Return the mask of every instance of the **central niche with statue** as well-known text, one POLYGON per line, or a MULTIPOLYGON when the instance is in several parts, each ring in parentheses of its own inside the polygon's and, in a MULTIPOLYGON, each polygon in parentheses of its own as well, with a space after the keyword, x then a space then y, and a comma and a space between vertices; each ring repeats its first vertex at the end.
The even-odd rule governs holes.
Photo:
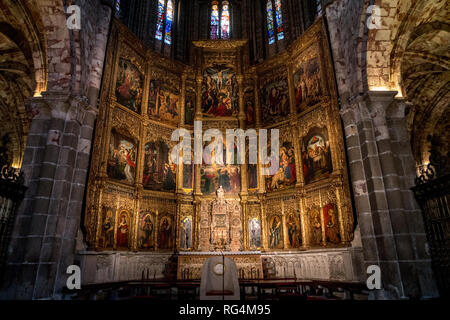
MULTIPOLYGON (((340 251, 343 257, 353 238, 354 226, 342 131, 328 45, 323 24, 320 20, 287 50, 256 65, 250 65, 247 40, 197 41, 192 43, 192 59, 189 65, 161 56, 145 47, 121 24, 114 23, 107 59, 89 176, 84 224, 89 252, 86 256, 94 268, 104 265, 119 270, 107 273, 134 280, 146 268, 154 268, 155 277, 161 277, 171 257, 177 257, 178 277, 200 278, 200 271, 205 259, 215 255, 227 255, 235 259, 241 276, 262 277, 261 259, 284 259, 281 255, 289 255, 285 272, 294 277, 293 267, 311 263, 315 267, 302 269, 312 273, 321 262, 323 270, 329 270, 328 261, 317 261, 317 249, 330 254, 331 259, 340 251), (268 148, 265 156, 271 157, 272 129, 279 130, 279 150, 278 166, 267 166, 258 159, 259 163, 238 163, 237 158, 239 142, 229 140, 227 130, 254 130, 261 137, 261 129, 267 129, 268 148), (223 141, 224 151, 229 142, 235 158, 228 154, 222 162, 214 156, 220 153, 220 147, 202 153, 202 159, 191 163, 183 162, 185 154, 171 155, 178 142, 171 138, 176 129, 183 129, 193 138, 201 135, 203 152, 215 142, 223 141), (209 130, 214 130, 213 139, 206 139, 209 130), (202 127, 195 131, 194 121, 202 127), (307 254, 315 256, 306 262, 307 254)), ((244 153, 249 155, 249 144, 246 139, 244 153)))
POLYGON ((205 200, 201 202, 200 217, 199 251, 232 251, 236 252, 242 250, 241 207, 239 200, 234 199, 226 200, 224 197, 224 191, 221 185, 216 192, 216 198, 213 200, 205 200))

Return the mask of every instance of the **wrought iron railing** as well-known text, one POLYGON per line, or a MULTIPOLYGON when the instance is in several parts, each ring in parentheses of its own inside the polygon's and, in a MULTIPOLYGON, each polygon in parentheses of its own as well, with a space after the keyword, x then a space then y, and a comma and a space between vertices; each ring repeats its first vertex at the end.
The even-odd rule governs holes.
POLYGON ((412 188, 416 199, 421 208, 428 242, 429 244, 433 270, 441 297, 450 297, 450 174, 447 166, 448 161, 439 157, 432 153, 430 157, 430 162, 419 168, 416 180, 416 186, 412 188))

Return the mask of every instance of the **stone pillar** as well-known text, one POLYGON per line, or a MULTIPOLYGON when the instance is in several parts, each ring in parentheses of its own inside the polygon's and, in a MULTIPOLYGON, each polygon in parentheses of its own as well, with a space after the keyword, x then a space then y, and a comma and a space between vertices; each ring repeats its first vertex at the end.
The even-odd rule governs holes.
POLYGON ((405 152, 399 161, 399 154, 406 151, 401 144, 408 144, 401 119, 405 117, 400 104, 394 101, 395 92, 379 92, 369 92, 364 96, 351 100, 342 99, 341 116, 343 120, 347 145, 347 152, 354 193, 355 205, 361 232, 365 265, 380 265, 382 277, 382 290, 376 290, 371 294, 376 298, 430 297, 436 295, 437 291, 432 277, 429 257, 426 253, 425 242, 420 240, 423 234, 423 222, 411 218, 420 215, 413 209, 409 210, 413 201, 408 204, 408 190, 402 183, 406 168, 414 167, 414 162, 407 164, 409 158, 405 152), (415 241, 416 233, 419 241, 415 241))
POLYGON ((41 97, 33 98, 30 103, 40 113, 32 121, 22 168, 25 178, 25 184, 28 188, 24 199, 18 210, 6 268, 4 288, 0 290, 2 298, 15 299, 35 299, 55 297, 65 285, 67 277, 66 270, 68 266, 74 264, 77 234, 80 224, 93 129, 97 111, 88 105, 87 99, 62 92, 44 92, 41 97))

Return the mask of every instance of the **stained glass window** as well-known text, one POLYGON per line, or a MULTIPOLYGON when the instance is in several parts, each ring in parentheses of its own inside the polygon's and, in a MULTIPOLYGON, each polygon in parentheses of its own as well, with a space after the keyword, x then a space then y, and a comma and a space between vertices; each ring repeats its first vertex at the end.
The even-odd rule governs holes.
POLYGON ((284 30, 281 5, 281 0, 267 0, 266 11, 267 17, 268 35, 269 45, 275 43, 276 39, 279 40, 284 40, 284 30))
POLYGON ((276 0, 275 3, 275 7, 276 7, 275 11, 277 30, 277 39, 280 40, 284 39, 284 35, 283 22, 281 8, 281 0, 276 0))
POLYGON ((219 16, 218 3, 217 1, 213 1, 212 5, 211 20, 210 38, 214 40, 218 39, 219 37, 219 16))
POLYGON ((321 16, 322 14, 322 1, 320 0, 316 0, 317 16, 321 16))
POLYGON ((166 16, 165 35, 164 42, 169 45, 171 45, 172 41, 172 36, 171 38, 172 33, 171 32, 172 28, 173 16, 173 4, 172 0, 168 0, 167 5, 166 16))
POLYGON ((120 15, 120 0, 116 0, 115 4, 115 8, 116 12, 115 13, 118 18, 120 15))
POLYGON ((230 29, 230 20, 229 9, 229 5, 228 1, 224 1, 222 5, 221 25, 221 38, 224 39, 229 39, 230 29))
POLYGON ((155 38, 159 40, 162 40, 163 36, 163 30, 164 14, 165 10, 164 5, 164 0, 158 0, 158 13, 157 20, 156 33, 155 38))
POLYGON ((267 11, 267 20, 268 32, 269 44, 273 44, 275 41, 274 27, 273 12, 272 0, 268 0, 266 9, 267 11))

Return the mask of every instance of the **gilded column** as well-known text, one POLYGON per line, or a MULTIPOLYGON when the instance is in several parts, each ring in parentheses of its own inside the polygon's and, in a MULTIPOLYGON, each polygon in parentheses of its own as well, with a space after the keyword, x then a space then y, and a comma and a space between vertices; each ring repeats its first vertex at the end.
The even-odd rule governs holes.
POLYGON ((158 244, 159 224, 160 224, 159 217, 159 210, 156 210, 155 215, 155 226, 154 231, 155 229, 154 236, 154 243, 155 251, 159 250, 158 249, 158 244))
POLYGON ((261 251, 265 251, 268 247, 267 239, 266 220, 265 212, 264 203, 263 199, 264 195, 260 194, 258 198, 260 199, 260 212, 261 232, 261 251))
POLYGON ((242 227, 242 236, 243 250, 249 250, 249 240, 248 233, 249 235, 248 228, 248 204, 247 199, 242 199, 241 202, 242 213, 241 215, 242 223, 241 221, 242 227))
POLYGON ((143 189, 142 184, 137 184, 139 185, 136 185, 135 205, 135 209, 133 215, 132 215, 134 219, 133 224, 133 226, 130 231, 132 234, 132 250, 134 251, 138 251, 138 240, 139 224, 140 208, 141 206, 143 189))
POLYGON ((281 201, 282 220, 283 236, 284 249, 290 249, 290 245, 288 236, 287 227, 286 217, 284 205, 284 201, 281 201))
POLYGON ((342 187, 341 183, 340 185, 336 187, 335 191, 336 195, 336 199, 337 203, 336 204, 338 212, 337 211, 338 216, 339 230, 341 237, 341 244, 345 244, 349 242, 349 235, 348 235, 344 226, 343 208, 347 208, 343 202, 342 199, 342 195, 341 193, 342 187))
MULTIPOLYGON (((246 119, 244 101, 244 84, 242 75, 238 75, 237 79, 239 87, 239 108, 240 108, 238 117, 239 119, 239 123, 240 129, 245 130, 246 128, 246 119)), ((244 146, 245 150, 244 151, 246 155, 245 159, 245 163, 241 165, 241 195, 248 196, 248 180, 247 173, 248 169, 247 156, 246 148, 244 146)))
POLYGON ((184 71, 183 74, 181 76, 181 99, 180 108, 179 127, 183 127, 185 123, 185 113, 186 93, 186 83, 187 75, 184 71))
POLYGON ((302 235, 302 247, 303 249, 307 249, 310 245, 309 240, 309 223, 308 214, 305 209, 305 194, 304 190, 301 190, 299 197, 300 218, 300 219, 302 235))
POLYGON ((202 116, 202 94, 203 76, 200 74, 198 74, 196 78, 196 96, 195 117, 196 119, 202 116))
POLYGON ((289 97, 290 105, 290 109, 291 115, 296 115, 297 112, 295 102, 295 92, 293 76, 292 66, 292 62, 290 61, 289 61, 286 67, 286 72, 288 76, 289 97))
POLYGON ((151 65, 149 61, 151 61, 151 53, 147 52, 146 57, 148 62, 146 63, 145 68, 145 73, 146 77, 145 78, 142 99, 141 109, 141 113, 144 117, 149 114, 148 113, 148 103, 149 89, 149 85, 151 77, 150 73, 151 67, 151 65))
MULTIPOLYGON (((183 128, 185 124, 185 113, 186 91, 186 85, 187 73, 183 72, 181 76, 181 98, 179 114, 179 128, 183 128)), ((177 194, 182 194, 183 192, 182 180, 183 174, 183 158, 179 155, 177 159, 178 159, 177 166, 177 176, 176 178, 177 194)))
MULTIPOLYGON (((195 115, 195 120, 198 121, 202 116, 202 108, 201 103, 202 105, 201 95, 203 79, 202 75, 197 75, 196 82, 197 85, 196 90, 196 103, 195 110, 196 108, 195 115)), ((201 163, 197 163, 196 164, 194 160, 194 195, 201 195, 201 163)), ((194 129, 194 139, 199 139, 199 141, 202 141, 203 132, 197 132, 196 133, 194 129), (195 135, 199 135, 198 137, 195 135)), ((194 156, 195 159, 195 153, 194 156)))
POLYGON ((301 154, 301 144, 300 140, 298 127, 297 125, 298 123, 296 119, 295 121, 291 123, 292 127, 292 138, 294 146, 295 157, 296 161, 296 171, 297 179, 296 186, 302 188, 306 185, 305 184, 303 173, 302 171, 303 165, 303 160, 301 154))
POLYGON ((195 210, 192 221, 194 228, 191 229, 192 234, 192 238, 191 249, 197 251, 199 247, 199 226, 200 206, 200 202, 198 198, 195 202, 195 210))
POLYGON ((322 199, 321 190, 319 190, 319 211, 321 223, 322 237, 322 245, 325 246, 326 244, 325 224, 324 221, 323 208, 322 199))
MULTIPOLYGON (((256 125, 258 140, 259 140, 259 129, 260 129, 262 125, 261 116, 260 106, 259 91, 258 78, 259 77, 255 76, 254 81, 254 88, 255 108, 256 122, 255 120, 256 125)), ((260 154, 260 150, 258 148, 257 174, 258 192, 258 193, 263 194, 264 194, 265 190, 264 185, 264 175, 260 174, 262 173, 262 169, 261 162, 259 158, 260 154)), ((259 141, 258 143, 259 146, 259 141)))

